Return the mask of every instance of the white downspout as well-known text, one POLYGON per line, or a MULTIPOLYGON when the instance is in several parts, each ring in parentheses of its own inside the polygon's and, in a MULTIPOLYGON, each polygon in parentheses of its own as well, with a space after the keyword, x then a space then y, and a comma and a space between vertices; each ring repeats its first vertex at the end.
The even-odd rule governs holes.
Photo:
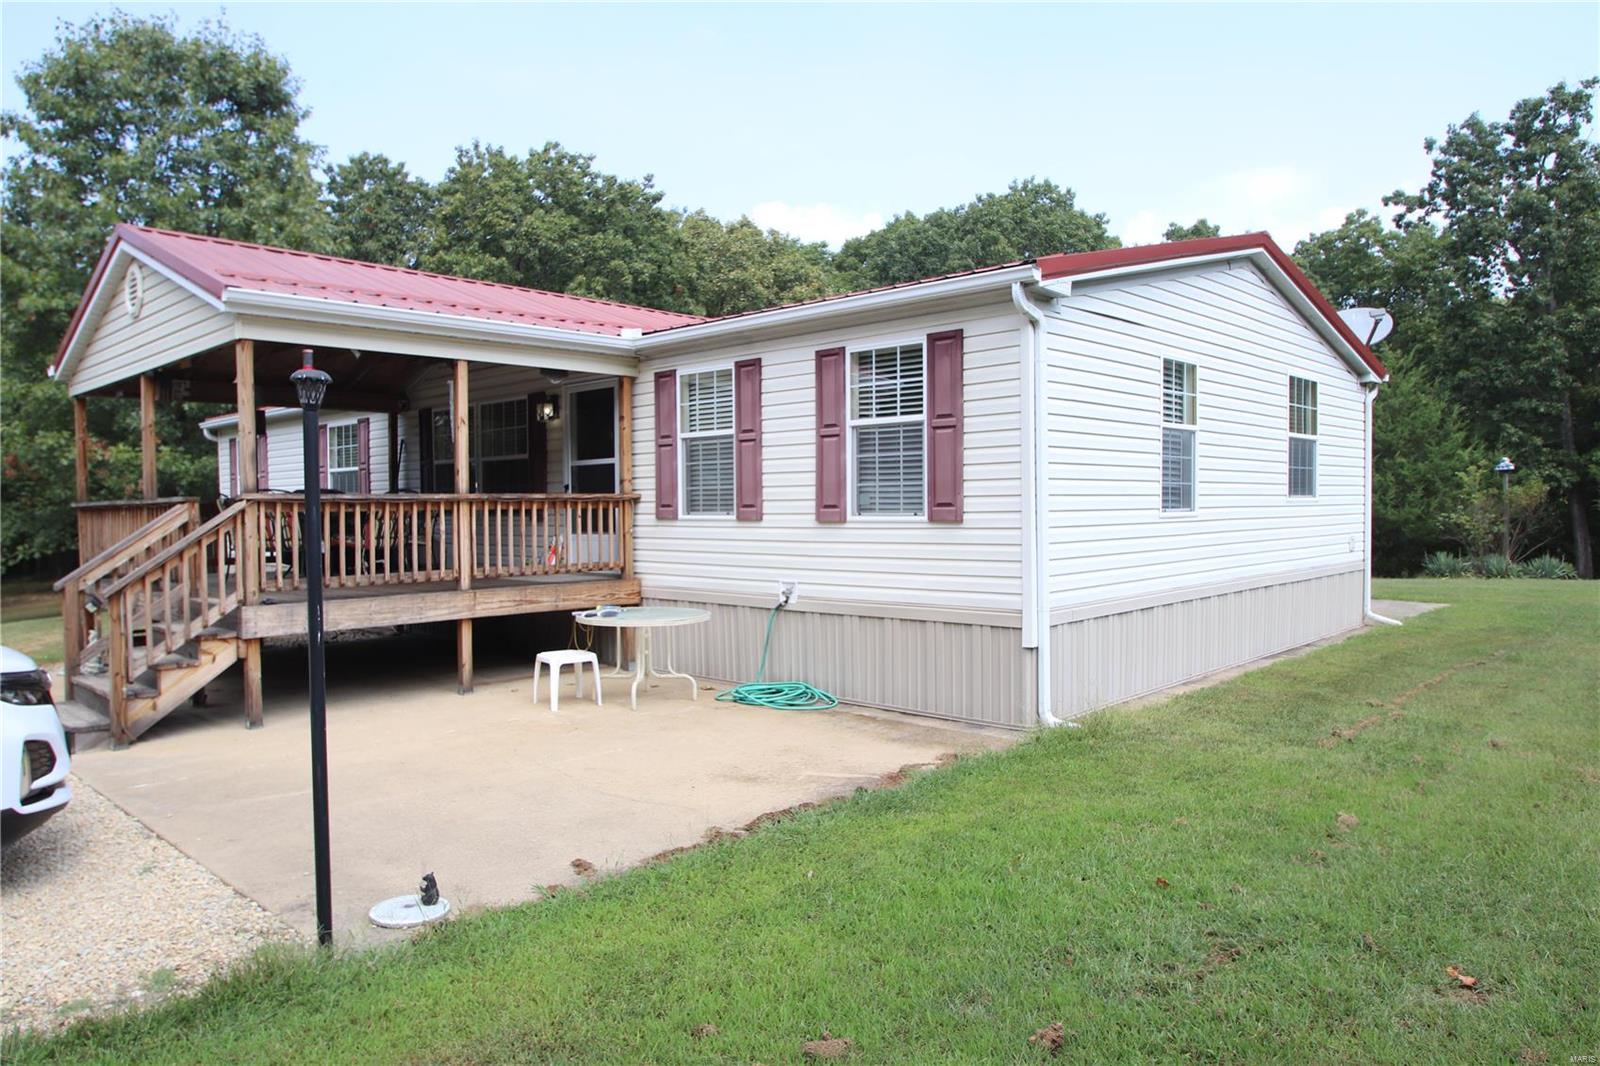
POLYGON ((1379 383, 1373 382, 1362 383, 1365 396, 1364 413, 1365 435, 1364 580, 1363 615, 1367 621, 1382 624, 1401 626, 1401 622, 1376 613, 1372 610, 1372 560, 1373 508, 1372 497, 1374 470, 1373 463, 1373 435, 1374 405, 1379 383))
POLYGON ((1037 717, 1043 727, 1068 725, 1052 713, 1052 682, 1049 613, 1045 564, 1048 539, 1048 492, 1047 431, 1041 365, 1043 314, 1027 297, 1021 281, 1011 285, 1012 302, 1026 319, 1021 334, 1021 378, 1023 441, 1022 464, 1023 624, 1023 646, 1035 648, 1037 717))

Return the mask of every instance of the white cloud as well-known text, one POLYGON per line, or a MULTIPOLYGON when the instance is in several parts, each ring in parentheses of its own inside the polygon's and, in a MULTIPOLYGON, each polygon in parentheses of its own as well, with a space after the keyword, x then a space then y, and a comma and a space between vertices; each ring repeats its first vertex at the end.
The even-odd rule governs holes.
POLYGON ((1202 217, 1218 225, 1225 235, 1264 230, 1287 250, 1310 234, 1337 227, 1348 212, 1361 205, 1376 210, 1377 204, 1333 206, 1336 196, 1321 175, 1287 164, 1237 170, 1171 188, 1160 208, 1136 210, 1120 228, 1119 234, 1126 245, 1159 242, 1167 223, 1176 222, 1186 225, 1202 217))
POLYGON ((1154 211, 1142 210, 1134 213, 1123 227, 1120 235, 1124 245, 1150 244, 1160 241, 1167 226, 1154 211))
POLYGON ((754 206, 746 213, 753 222, 765 229, 774 229, 808 242, 822 241, 837 249, 845 240, 881 227, 884 223, 883 215, 875 212, 851 213, 828 203, 792 204, 781 201, 767 201, 754 206))

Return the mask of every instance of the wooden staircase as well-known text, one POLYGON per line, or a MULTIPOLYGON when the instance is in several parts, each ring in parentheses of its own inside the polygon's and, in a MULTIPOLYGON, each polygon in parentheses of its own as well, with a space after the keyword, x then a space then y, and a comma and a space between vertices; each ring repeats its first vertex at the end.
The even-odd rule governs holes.
POLYGON ((234 563, 236 546, 242 543, 244 503, 237 503, 203 525, 174 508, 56 583, 65 600, 67 699, 106 716, 113 745, 127 745, 187 700, 201 698, 205 686, 246 654, 236 621, 243 595, 242 576, 234 563))

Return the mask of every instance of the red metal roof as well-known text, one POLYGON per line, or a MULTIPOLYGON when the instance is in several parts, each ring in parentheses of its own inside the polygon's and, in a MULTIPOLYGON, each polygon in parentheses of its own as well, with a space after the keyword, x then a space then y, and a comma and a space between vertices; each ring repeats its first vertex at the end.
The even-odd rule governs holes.
POLYGON ((1083 253, 1050 255, 1038 258, 1037 264, 1045 280, 1200 256, 1259 250, 1264 251, 1352 348, 1367 366, 1382 379, 1389 375, 1386 367, 1364 342, 1345 324, 1329 300, 1266 232, 1255 232, 1233 236, 1208 238, 1083 253))
POLYGON ((701 321, 695 316, 594 299, 197 235, 121 224, 113 237, 150 255, 201 289, 220 299, 226 288, 279 293, 367 305, 521 323, 588 333, 619 335, 623 329, 649 330, 701 321))

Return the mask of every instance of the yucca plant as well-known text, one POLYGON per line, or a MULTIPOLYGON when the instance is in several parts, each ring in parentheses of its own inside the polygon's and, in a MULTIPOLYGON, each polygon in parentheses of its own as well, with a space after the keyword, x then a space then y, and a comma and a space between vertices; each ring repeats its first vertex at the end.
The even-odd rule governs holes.
POLYGON ((1516 568, 1507 557, 1497 554, 1490 554, 1482 557, 1478 562, 1477 569, 1484 578, 1501 579, 1516 576, 1516 568))
POLYGON ((1452 553, 1438 550, 1425 556, 1422 565, 1423 573, 1428 577, 1447 578, 1468 576, 1471 572, 1467 561, 1452 553))
POLYGON ((1518 576, 1530 578, 1563 580, 1576 578, 1576 569, 1565 560, 1553 555, 1546 554, 1518 563, 1518 576))

